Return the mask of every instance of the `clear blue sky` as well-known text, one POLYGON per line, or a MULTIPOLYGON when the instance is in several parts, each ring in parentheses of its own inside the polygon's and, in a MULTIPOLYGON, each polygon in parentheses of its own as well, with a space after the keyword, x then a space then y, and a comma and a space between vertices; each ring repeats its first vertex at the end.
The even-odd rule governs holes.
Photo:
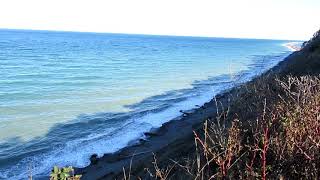
POLYGON ((225 37, 235 37, 281 39, 309 39, 314 32, 320 28, 320 0, 0 0, 0 28, 30 29, 104 32, 150 34, 204 36, 225 37))

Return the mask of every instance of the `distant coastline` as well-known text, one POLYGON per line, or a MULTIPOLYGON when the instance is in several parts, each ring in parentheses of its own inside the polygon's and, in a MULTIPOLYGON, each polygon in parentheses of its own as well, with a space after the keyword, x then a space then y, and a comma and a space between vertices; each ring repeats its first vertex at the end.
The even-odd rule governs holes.
POLYGON ((286 43, 282 45, 286 47, 290 50, 293 51, 299 51, 301 48, 300 44, 302 43, 299 42, 289 42, 291 43, 286 43))

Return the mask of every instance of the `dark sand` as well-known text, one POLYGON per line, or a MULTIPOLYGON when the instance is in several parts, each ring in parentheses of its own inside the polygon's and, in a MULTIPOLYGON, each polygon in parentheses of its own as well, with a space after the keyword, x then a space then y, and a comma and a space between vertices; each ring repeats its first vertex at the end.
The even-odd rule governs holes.
POLYGON ((98 159, 96 164, 92 164, 84 168, 77 169, 76 172, 83 175, 81 179, 114 179, 123 173, 123 167, 129 168, 132 159, 132 167, 134 167, 132 171, 136 171, 143 170, 143 168, 149 166, 153 159, 153 153, 157 153, 157 158, 166 157, 170 154, 185 153, 181 151, 187 151, 194 147, 193 138, 193 131, 201 128, 204 120, 215 115, 216 113, 216 100, 224 104, 228 104, 230 91, 225 93, 217 96, 215 101, 214 99, 189 113, 184 113, 182 116, 175 119, 164 124, 160 128, 153 131, 146 140, 142 140, 134 145, 129 146, 113 154, 106 154, 102 157, 98 159), (192 142, 190 143, 184 143, 186 142, 192 142))

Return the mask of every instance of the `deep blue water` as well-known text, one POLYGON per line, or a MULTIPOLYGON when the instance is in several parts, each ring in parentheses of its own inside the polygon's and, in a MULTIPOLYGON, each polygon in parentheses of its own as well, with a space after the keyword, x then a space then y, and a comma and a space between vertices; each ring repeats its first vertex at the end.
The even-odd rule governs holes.
POLYGON ((248 80, 275 65, 291 52, 283 44, 290 41, 270 40, 238 39, 136 35, 87 33, 9 30, 0 30, 0 179, 26 179, 28 172, 28 167, 33 166, 37 171, 33 173, 48 175, 52 165, 64 165, 83 166, 88 165, 90 155, 94 153, 101 155, 108 152, 113 152, 125 146, 131 141, 143 136, 143 132, 159 127, 164 123, 180 115, 179 110, 189 110, 208 101, 216 94, 234 85, 248 80))

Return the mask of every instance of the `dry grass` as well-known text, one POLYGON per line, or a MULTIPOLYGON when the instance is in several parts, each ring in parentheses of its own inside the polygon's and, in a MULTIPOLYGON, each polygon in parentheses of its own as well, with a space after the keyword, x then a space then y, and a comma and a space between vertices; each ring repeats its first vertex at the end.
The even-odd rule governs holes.
POLYGON ((186 160, 176 161, 171 160, 174 164, 162 170, 154 159, 155 174, 151 177, 162 180, 180 176, 189 177, 186 179, 302 179, 319 179, 320 165, 320 82, 319 77, 310 76, 294 77, 290 76, 281 80, 279 79, 262 78, 250 84, 246 87, 244 92, 240 92, 237 99, 230 108, 239 105, 231 111, 229 109, 221 112, 217 112, 217 118, 205 121, 202 133, 194 132, 196 149, 194 158, 190 158, 186 160), (181 171, 172 172, 174 165, 185 170, 181 171), (240 106, 240 102, 244 102, 243 97, 246 103, 240 106), (256 96, 250 96, 252 92, 256 96))

